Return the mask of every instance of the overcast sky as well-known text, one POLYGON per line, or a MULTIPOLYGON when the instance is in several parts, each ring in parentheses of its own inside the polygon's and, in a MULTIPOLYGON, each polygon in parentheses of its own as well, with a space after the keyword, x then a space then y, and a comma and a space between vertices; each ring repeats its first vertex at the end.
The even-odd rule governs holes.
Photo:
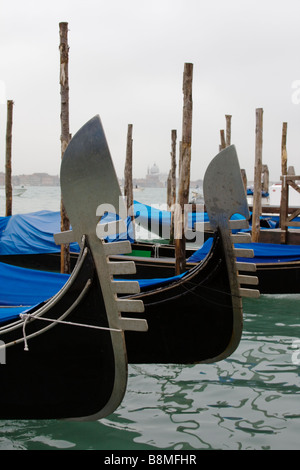
POLYGON ((255 152, 255 108, 264 108, 263 162, 269 166, 271 180, 279 179, 281 167, 281 138, 282 122, 288 122, 288 165, 295 165, 296 173, 300 173, 300 0, 294 0, 73 0, 0 0, 0 172, 5 169, 6 99, 14 100, 13 135, 13 174, 40 172, 59 174, 60 157, 59 22, 64 21, 69 24, 70 130, 73 135, 88 120, 96 114, 100 115, 118 175, 123 176, 126 148, 127 126, 133 123, 133 141, 134 177, 144 177, 149 166, 156 162, 162 172, 168 172, 170 167, 171 130, 176 128, 179 142, 182 130, 182 76, 185 62, 193 63, 193 100, 192 179, 202 178, 209 162, 218 151, 220 140, 220 129, 225 129, 225 114, 232 114, 232 143, 236 144, 241 167, 246 169, 248 180, 253 179, 255 152))

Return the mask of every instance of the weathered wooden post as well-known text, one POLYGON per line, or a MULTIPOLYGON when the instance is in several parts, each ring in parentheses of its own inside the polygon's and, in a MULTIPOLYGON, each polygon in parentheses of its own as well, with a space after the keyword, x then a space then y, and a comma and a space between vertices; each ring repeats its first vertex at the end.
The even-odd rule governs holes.
POLYGON ((231 144, 231 120, 232 116, 230 115, 225 115, 226 125, 226 147, 230 146, 231 144))
POLYGON ((282 179, 281 193, 280 212, 280 225, 281 229, 280 242, 285 244, 287 240, 287 227, 286 222, 288 214, 288 202, 289 198, 288 196, 289 190, 289 186, 286 181, 287 169, 287 122, 283 122, 282 127, 281 153, 281 173, 282 179))
POLYGON ((246 171, 245 169, 241 169, 241 174, 243 183, 245 190, 246 195, 247 193, 247 176, 246 171))
POLYGON ((171 134, 171 143, 172 141, 171 148, 171 204, 175 204, 176 202, 176 149, 177 131, 172 129, 171 134))
POLYGON ((185 223, 183 219, 184 211, 184 205, 188 203, 190 182, 191 145, 192 135, 192 106, 193 108, 192 98, 193 63, 185 63, 184 67, 183 82, 183 96, 184 94, 183 104, 182 135, 180 161, 180 170, 178 196, 178 203, 179 213, 181 210, 181 216, 175 213, 175 241, 176 269, 177 274, 184 272, 186 267, 185 250, 185 223))
POLYGON ((131 219, 132 224, 133 236, 135 239, 134 213, 133 200, 133 191, 132 158, 132 150, 133 138, 132 140, 133 124, 128 124, 127 138, 126 155, 124 174, 124 195, 126 198, 127 210, 127 214, 131 219))
POLYGON ((5 175, 5 183, 6 205, 6 216, 12 216, 12 166, 11 162, 12 158, 12 135, 13 113, 13 108, 14 102, 11 100, 7 100, 7 115, 6 138, 6 152, 5 175))
POLYGON ((256 132, 255 155, 255 163, 254 180, 253 203, 252 226, 252 242, 258 242, 259 238, 260 230, 261 201, 261 193, 262 187, 261 183, 262 165, 262 156, 263 134, 263 108, 256 108, 256 127, 255 134, 256 132))
POLYGON ((267 192, 269 191, 269 172, 268 165, 264 164, 262 166, 262 191, 267 192))
POLYGON ((171 159, 170 182, 170 188, 169 205, 171 213, 171 217, 170 238, 170 243, 173 244, 174 242, 174 210, 176 202, 176 149, 177 131, 172 129, 171 134, 171 159))
POLYGON ((167 182, 167 206, 168 210, 171 210, 171 170, 170 170, 168 175, 167 182))
POLYGON ((219 147, 219 149, 220 151, 226 148, 225 132, 222 128, 222 130, 220 130, 220 139, 221 143, 219 147))
MULTIPOLYGON (((69 76, 68 69, 69 57, 68 34, 68 23, 64 22, 59 23, 60 42, 59 46, 60 56, 60 83, 61 105, 61 158, 62 158, 71 138, 69 127, 69 76)), ((61 273, 70 273, 71 269, 70 264, 70 252, 68 244, 61 244, 61 273)), ((63 199, 61 202, 61 232, 66 231, 70 229, 70 222, 64 207, 63 199)))
POLYGON ((287 173, 287 122, 283 122, 282 127, 282 132, 281 151, 281 173, 282 175, 286 175, 287 173))
POLYGON ((132 145, 133 141, 132 136, 133 126, 132 124, 128 124, 127 138, 126 155, 124 174, 124 195, 127 199, 127 209, 128 209, 132 206, 133 202, 133 193, 132 170, 132 145))

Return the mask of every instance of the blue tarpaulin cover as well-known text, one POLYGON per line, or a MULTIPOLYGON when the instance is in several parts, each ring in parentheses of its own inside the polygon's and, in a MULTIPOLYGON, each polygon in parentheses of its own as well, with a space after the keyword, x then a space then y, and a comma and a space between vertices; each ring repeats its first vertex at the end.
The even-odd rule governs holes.
MULTIPOLYGON (((170 227, 171 221, 171 212, 167 210, 158 209, 149 205, 144 204, 134 200, 134 214, 137 223, 141 222, 145 227, 149 220, 151 223, 151 227, 153 228, 160 225, 164 227, 170 227)), ((191 228, 193 227, 195 222, 208 222, 209 220, 208 216, 206 212, 199 212, 195 213, 189 212, 188 215, 188 227, 191 228)))
MULTIPOLYGON (((47 300, 57 293, 62 288, 69 278, 68 274, 55 273, 28 269, 14 266, 3 263, 0 263, 0 323, 18 317, 20 313, 31 307, 47 300)), ((155 286, 164 284, 181 278, 184 273, 175 277, 138 280, 141 289, 150 286, 155 286)))
MULTIPOLYGON (((296 245, 282 245, 278 244, 256 243, 247 243, 243 244, 234 244, 235 248, 252 249, 254 252, 254 258, 238 258, 237 257, 238 261, 243 261, 255 263, 278 263, 286 261, 296 261, 300 260, 300 246, 296 245)), ((195 252, 188 260, 190 262, 198 262, 202 260, 208 253, 212 244, 212 238, 209 238, 200 249, 195 252)))
POLYGON ((69 278, 69 274, 53 273, 28 269, 10 265, 4 263, 0 263, 0 306, 31 306, 46 300, 51 297, 59 291, 69 278))
MULTIPOLYGON (((61 231, 60 224, 60 212, 50 211, 45 210, 32 213, 14 215, 9 217, 0 217, 0 255, 34 254, 47 253, 55 253, 60 251, 60 246, 55 244, 53 234, 57 233, 61 231)), ((73 252, 79 252, 79 246, 75 243, 70 245, 73 252)))
POLYGON ((0 307, 0 324, 8 321, 15 320, 19 317, 21 313, 25 313, 29 311, 31 308, 21 307, 0 307))
MULTIPOLYGON (((23 214, 19 214, 7 217, 0 217, 0 255, 10 255, 52 253, 56 253, 60 251, 60 246, 55 244, 53 234, 60 232, 60 224, 61 216, 59 212, 43 210, 31 213, 23 214)), ((164 238, 164 228, 166 228, 165 234, 169 235, 171 215, 170 211, 162 210, 134 201, 134 211, 137 225, 140 222, 144 227, 148 227, 148 221, 150 224, 150 229, 156 234, 161 226, 162 228, 162 235, 164 238)), ((127 217, 127 232, 114 236, 107 237, 107 241, 124 240, 129 239, 132 243, 133 239, 133 229, 130 217, 127 217)), ((188 213, 188 224, 189 228, 194 227, 194 222, 209 222, 207 213, 188 213)), ((114 214, 107 214, 103 218, 101 223, 110 222, 119 217, 114 214)), ((77 243, 73 243, 69 245, 72 252, 79 252, 79 247, 77 243)), ((244 218, 236 213, 232 218, 244 218)))
MULTIPOLYGON (((23 214, 19 214, 7 217, 0 217, 0 255, 11 255, 53 253, 60 252, 60 246, 55 243, 53 234, 61 232, 61 217, 60 212, 42 210, 37 212, 23 214)), ((114 241, 118 239, 126 240, 127 239, 133 241, 130 236, 132 228, 130 218, 127 218, 127 233, 116 236, 107 237, 107 241, 114 241)), ((108 214, 102 219, 103 223, 115 220, 116 216, 112 214, 108 214)), ((70 243, 70 250, 75 253, 80 251, 78 243, 70 243)))
MULTIPOLYGON (((150 231, 156 233, 161 233, 162 238, 169 238, 170 234, 171 212, 167 210, 164 210, 152 207, 152 206, 141 203, 137 201, 134 201, 134 216, 138 225, 139 223, 146 228, 149 228, 150 231)), ((209 222, 209 218, 207 212, 188 212, 187 217, 188 229, 194 229, 195 223, 200 223, 209 222)), ((232 219, 235 220, 241 220, 246 218, 239 214, 233 214, 232 219)), ((248 229, 242 231, 248 231, 248 229)))
POLYGON ((61 289, 68 279, 70 275, 58 273, 53 273, 34 270, 8 265, 4 263, 0 263, 0 323, 13 319, 18 317, 20 313, 26 311, 27 309, 47 300, 54 295, 61 289))

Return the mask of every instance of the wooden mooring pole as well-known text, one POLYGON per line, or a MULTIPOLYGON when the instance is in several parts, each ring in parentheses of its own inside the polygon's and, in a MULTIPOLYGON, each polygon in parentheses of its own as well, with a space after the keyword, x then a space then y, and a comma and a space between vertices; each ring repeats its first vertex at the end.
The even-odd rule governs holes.
POLYGON ((178 205, 179 211, 175 210, 175 238, 176 274, 179 274, 185 271, 186 267, 185 246, 186 248, 185 232, 184 209, 184 205, 188 204, 190 183, 191 146, 192 136, 192 107, 193 109, 192 96, 193 64, 189 63, 185 63, 183 77, 183 107, 182 130, 182 137, 180 157, 179 187, 178 190, 178 205), (180 210, 181 214, 178 213, 180 210))
POLYGON ((6 213, 5 211, 6 216, 12 216, 12 166, 11 162, 12 158, 12 135, 13 113, 13 106, 14 104, 12 100, 7 100, 7 116, 6 139, 6 152, 5 175, 5 184, 6 206, 6 213))
POLYGON ((126 153, 126 157, 124 173, 124 196, 126 197, 127 211, 128 216, 131 217, 132 226, 133 232, 133 237, 135 238, 134 216, 133 197, 133 184, 132 161, 132 155, 133 141, 132 137, 133 129, 133 125, 128 123, 127 140, 126 153))
POLYGON ((177 131, 172 129, 171 134, 171 161, 170 180, 170 184, 168 202, 169 208, 171 212, 171 217, 170 238, 170 243, 173 244, 174 242, 174 210, 176 202, 176 149, 177 131))
POLYGON ((243 184, 244 186, 245 192, 247 195, 247 176, 246 171, 245 169, 241 169, 241 173, 243 184))
POLYGON ((268 165, 264 164, 262 166, 262 191, 267 192, 269 191, 269 172, 268 165))
POLYGON ((226 127, 226 134, 223 128, 220 131, 220 140, 219 151, 220 151, 231 145, 231 123, 232 115, 225 115, 226 127))
POLYGON ((220 151, 226 148, 226 145, 225 132, 222 128, 220 131, 220 140, 221 142, 219 147, 219 151, 220 151))
POLYGON ((262 168, 262 156, 263 134, 263 109, 259 107, 256 111, 256 128, 255 133, 256 137, 255 150, 255 163, 254 180, 253 203, 252 228, 252 242, 259 242, 260 226, 261 204, 261 196, 262 186, 261 182, 262 168))
POLYGON ((281 153, 281 169, 282 183, 281 190, 280 213, 280 225, 281 229, 280 242, 284 244, 287 242, 287 237, 288 225, 287 227, 286 222, 288 215, 288 210, 289 190, 289 186, 287 183, 286 176, 288 172, 287 169, 287 122, 283 122, 282 127, 281 153))
POLYGON ((231 122, 232 116, 230 115, 225 115, 226 125, 226 147, 230 146, 231 144, 231 122))
MULTIPOLYGON (((68 33, 68 23, 62 21, 59 25, 60 42, 59 46, 60 56, 60 83, 61 105, 61 112, 60 116, 61 120, 61 158, 63 158, 64 153, 71 139, 69 128, 69 74, 68 70, 69 58, 68 33)), ((71 269, 70 262, 70 253, 69 244, 61 244, 61 273, 70 273, 71 269)), ((63 200, 61 198, 61 232, 66 231, 70 229, 70 222, 64 206, 63 200)))
POLYGON ((281 175, 286 175, 287 173, 287 122, 283 122, 282 127, 282 132, 281 151, 281 175))

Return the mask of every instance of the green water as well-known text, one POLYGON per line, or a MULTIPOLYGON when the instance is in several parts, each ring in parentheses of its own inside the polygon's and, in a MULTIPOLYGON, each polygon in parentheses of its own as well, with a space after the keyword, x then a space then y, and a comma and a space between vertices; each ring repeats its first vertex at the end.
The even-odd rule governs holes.
POLYGON ((300 364, 300 295, 261 296, 260 300, 244 300, 245 317, 243 338, 237 350, 228 360, 212 365, 179 366, 175 365, 137 365, 129 366, 128 388, 124 401, 115 413, 102 421, 87 423, 73 423, 54 421, 0 421, 0 450, 12 449, 35 450, 135 450, 197 450, 222 449, 226 450, 251 449, 300 449, 300 364))

